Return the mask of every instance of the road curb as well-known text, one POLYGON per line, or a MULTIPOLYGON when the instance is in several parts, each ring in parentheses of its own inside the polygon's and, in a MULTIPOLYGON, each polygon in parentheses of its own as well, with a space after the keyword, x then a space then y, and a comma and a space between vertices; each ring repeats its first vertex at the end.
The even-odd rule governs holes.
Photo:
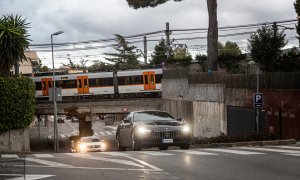
POLYGON ((245 142, 227 143, 220 143, 202 144, 191 144, 191 148, 209 148, 226 147, 232 147, 249 146, 257 146, 274 145, 285 145, 296 144, 296 140, 294 139, 289 139, 285 140, 280 140, 262 141, 253 141, 245 142))

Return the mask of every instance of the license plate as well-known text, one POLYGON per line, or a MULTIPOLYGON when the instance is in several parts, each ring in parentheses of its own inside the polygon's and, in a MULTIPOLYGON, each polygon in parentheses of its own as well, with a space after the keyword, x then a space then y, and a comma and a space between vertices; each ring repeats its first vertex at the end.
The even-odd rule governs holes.
POLYGON ((173 143, 173 139, 162 139, 162 142, 165 143, 173 143))

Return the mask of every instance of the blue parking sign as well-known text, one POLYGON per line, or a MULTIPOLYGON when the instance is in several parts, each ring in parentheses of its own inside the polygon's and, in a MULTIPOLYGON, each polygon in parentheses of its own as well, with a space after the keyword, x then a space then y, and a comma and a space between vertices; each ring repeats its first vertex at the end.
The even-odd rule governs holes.
POLYGON ((253 98, 253 107, 256 108, 262 108, 263 106, 263 94, 261 93, 256 93, 253 98))

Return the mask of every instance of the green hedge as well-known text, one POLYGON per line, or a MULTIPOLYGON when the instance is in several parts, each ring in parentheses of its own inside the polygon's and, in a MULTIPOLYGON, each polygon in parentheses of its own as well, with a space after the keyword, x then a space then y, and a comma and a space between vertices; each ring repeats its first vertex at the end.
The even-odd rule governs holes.
POLYGON ((10 129, 15 129, 24 128, 29 126, 33 119, 35 108, 35 85, 33 81, 27 77, 16 78, 12 77, 6 78, 0 77, 0 133, 4 132, 10 129))

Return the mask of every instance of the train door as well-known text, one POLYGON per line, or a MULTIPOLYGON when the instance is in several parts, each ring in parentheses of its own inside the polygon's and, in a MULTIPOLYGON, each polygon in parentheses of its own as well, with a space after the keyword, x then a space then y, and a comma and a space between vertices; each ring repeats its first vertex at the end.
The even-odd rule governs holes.
POLYGON ((42 95, 45 96, 49 96, 49 88, 53 87, 52 86, 52 78, 43 78, 41 79, 42 87, 42 95))
POLYGON ((144 90, 155 90, 156 88, 155 76, 155 72, 153 71, 149 71, 151 72, 143 72, 143 78, 144 86, 144 90))
POLYGON ((89 89, 88 76, 78 76, 77 79, 77 86, 78 94, 87 94, 89 93, 89 89))

